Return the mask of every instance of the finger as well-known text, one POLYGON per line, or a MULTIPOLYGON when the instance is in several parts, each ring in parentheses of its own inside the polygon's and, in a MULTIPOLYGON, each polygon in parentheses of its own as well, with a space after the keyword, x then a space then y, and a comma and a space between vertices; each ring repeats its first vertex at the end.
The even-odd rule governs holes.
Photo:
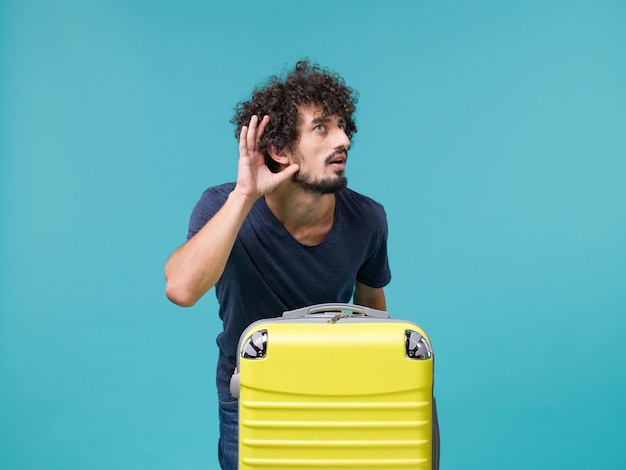
POLYGON ((284 169, 275 175, 277 186, 281 184, 291 178, 299 169, 299 165, 294 163, 284 169))
POLYGON ((270 116, 269 115, 265 115, 259 124, 257 133, 256 138, 257 142, 261 140, 262 135, 263 135, 268 124, 270 120, 270 116))
POLYGON ((257 132, 258 120, 258 116, 254 115, 251 118, 247 134, 247 149, 251 152, 256 150, 257 132))
POLYGON ((239 140, 239 149, 240 153, 243 152, 247 152, 247 142, 248 126, 244 125, 241 130, 239 140))

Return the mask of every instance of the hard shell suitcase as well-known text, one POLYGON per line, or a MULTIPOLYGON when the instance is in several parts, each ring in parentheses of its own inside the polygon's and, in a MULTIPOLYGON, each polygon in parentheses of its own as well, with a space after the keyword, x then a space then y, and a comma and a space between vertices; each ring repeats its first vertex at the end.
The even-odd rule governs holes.
POLYGON ((249 326, 241 335, 237 368, 231 382, 231 392, 239 398, 239 469, 321 469, 325 470, 368 469, 433 469, 433 355, 431 343, 425 332, 413 322, 390 318, 387 312, 346 304, 321 304, 284 313, 282 318, 260 320, 249 326))

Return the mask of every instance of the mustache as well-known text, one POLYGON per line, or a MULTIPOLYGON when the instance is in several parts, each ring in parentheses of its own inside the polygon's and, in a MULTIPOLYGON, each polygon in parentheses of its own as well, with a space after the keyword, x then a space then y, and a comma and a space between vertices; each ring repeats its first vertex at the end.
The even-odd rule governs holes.
POLYGON ((326 164, 330 163, 333 159, 339 155, 344 155, 344 160, 347 160, 348 156, 348 149, 344 147, 343 147, 336 149, 333 153, 326 158, 326 164))

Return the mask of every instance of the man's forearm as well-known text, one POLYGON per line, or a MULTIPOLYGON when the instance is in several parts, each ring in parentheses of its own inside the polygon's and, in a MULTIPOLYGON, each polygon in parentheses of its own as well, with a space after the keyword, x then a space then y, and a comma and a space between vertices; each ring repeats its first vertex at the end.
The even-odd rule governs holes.
POLYGON ((386 299, 383 288, 373 288, 357 282, 353 298, 355 304, 377 309, 380 310, 386 310, 386 299))
POLYGON ((254 201, 233 190, 222 207, 206 224, 198 233, 175 251, 167 261, 164 270, 166 281, 166 295, 175 304, 183 306, 192 306, 209 290, 214 286, 221 276, 239 231, 252 206, 254 201))

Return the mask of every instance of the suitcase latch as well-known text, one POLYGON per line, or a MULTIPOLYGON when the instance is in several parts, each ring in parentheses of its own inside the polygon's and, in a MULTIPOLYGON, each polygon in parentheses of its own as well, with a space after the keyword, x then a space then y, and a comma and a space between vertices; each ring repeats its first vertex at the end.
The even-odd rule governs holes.
POLYGON ((267 348, 267 337, 268 335, 267 330, 261 330, 253 333, 246 341, 243 345, 241 352, 241 356, 245 358, 252 359, 259 359, 265 357, 267 348))
POLYGON ((432 350, 427 340, 416 331, 407 329, 405 332, 405 337, 406 353, 409 358, 421 360, 428 359, 432 356, 432 350))

